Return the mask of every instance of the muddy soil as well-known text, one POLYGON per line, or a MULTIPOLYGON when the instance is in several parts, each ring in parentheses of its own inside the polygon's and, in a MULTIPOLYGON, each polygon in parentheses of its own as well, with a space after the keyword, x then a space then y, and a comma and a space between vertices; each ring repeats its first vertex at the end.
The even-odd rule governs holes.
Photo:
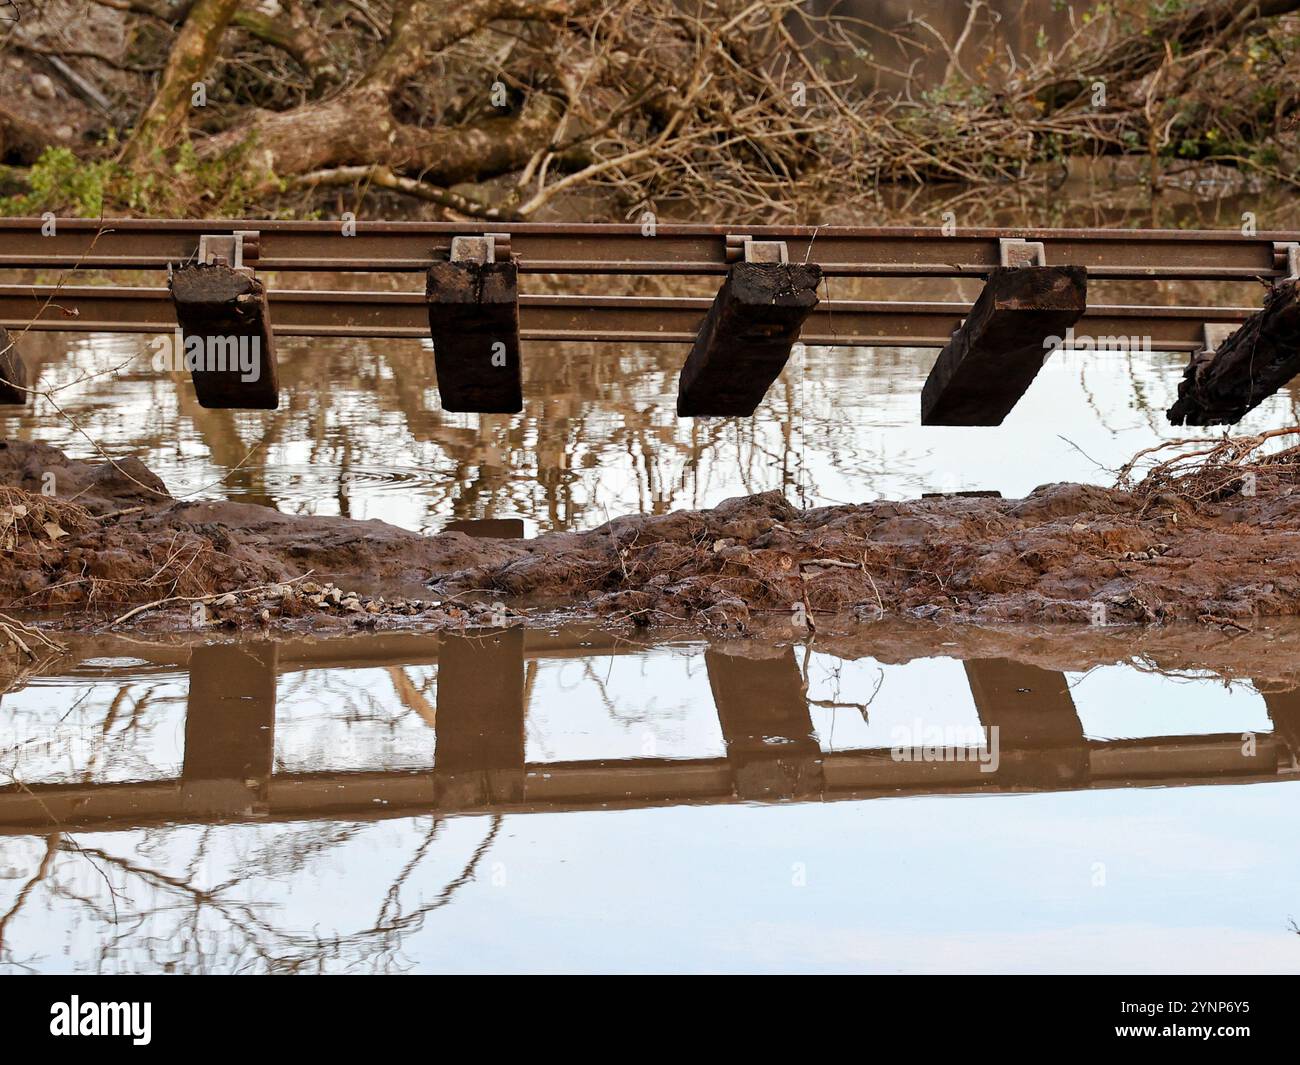
POLYGON ((56 627, 92 628, 113 623, 134 606, 157 603, 117 624, 189 627, 195 600, 206 600, 202 621, 226 625, 412 627, 501 622, 500 602, 513 609, 595 616, 636 626, 680 626, 739 634, 806 620, 814 631, 836 619, 905 618, 925 622, 1118 624, 1199 621, 1221 632, 1242 631, 1257 617, 1300 614, 1300 475, 1286 468, 1259 483, 1253 496, 1231 487, 1199 501, 1177 491, 1143 492, 1066 483, 1042 486, 1023 499, 955 496, 798 510, 776 492, 731 499, 710 510, 620 518, 589 532, 547 534, 531 540, 487 540, 452 532, 427 537, 377 521, 286 515, 252 504, 178 500, 137 460, 77 461, 48 446, 12 441, 0 444, 0 601, 13 611, 49 611, 56 627))

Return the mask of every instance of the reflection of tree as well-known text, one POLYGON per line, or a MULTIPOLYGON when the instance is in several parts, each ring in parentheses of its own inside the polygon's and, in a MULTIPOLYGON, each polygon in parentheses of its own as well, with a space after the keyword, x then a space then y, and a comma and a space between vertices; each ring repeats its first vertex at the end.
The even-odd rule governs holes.
POLYGON ((10 923, 22 909, 35 888, 48 877, 60 844, 59 834, 52 834, 47 838, 45 851, 35 872, 20 888, 12 905, 0 918, 0 965, 11 964, 26 969, 31 966, 17 961, 6 953, 6 936, 10 923))
MULTIPOLYGON (((501 817, 494 817, 470 856, 431 898, 411 904, 403 892, 420 888, 420 864, 447 849, 436 847, 447 821, 428 817, 410 856, 384 891, 373 922, 356 929, 330 931, 298 925, 304 908, 258 899, 259 893, 337 860, 341 847, 363 845, 364 823, 323 822, 306 826, 172 826, 133 832, 88 846, 61 829, 48 836, 43 857, 3 862, 5 879, 19 881, 11 903, 0 905, 0 968, 37 969, 45 959, 16 947, 24 923, 41 900, 47 910, 75 914, 96 932, 91 967, 99 969, 298 972, 331 969, 389 971, 407 967, 402 944, 422 928, 429 913, 447 905, 474 874, 499 833, 501 817)), ((0 744, 0 767, 14 787, 30 780, 96 783, 174 775, 157 758, 186 704, 183 690, 165 672, 129 683, 102 682, 68 689, 64 706, 30 700, 6 707, 6 741, 0 744)), ((310 670, 287 675, 280 683, 280 702, 309 708, 292 720, 318 733, 335 727, 376 726, 389 738, 411 714, 432 725, 423 712, 437 670, 410 666, 401 669, 403 706, 386 702, 374 689, 374 671, 310 670)), ((420 828, 420 819, 384 823, 420 828)), ((0 844, 13 852, 24 836, 0 844)), ((401 850, 384 850, 400 860, 401 850)), ((423 759, 432 762, 431 743, 423 759)))
POLYGON ((158 682, 142 684, 91 685, 73 698, 65 710, 46 703, 20 703, 7 710, 0 728, 0 778, 18 783, 37 777, 47 780, 96 782, 105 778, 136 779, 156 777, 163 768, 155 763, 157 748, 166 746, 165 726, 185 710, 185 694, 179 683, 158 682))
POLYGON ((278 682, 277 742, 280 748, 280 769, 291 763, 319 767, 336 764, 341 740, 347 745, 366 744, 362 759, 388 766, 402 765, 411 768, 427 768, 432 765, 433 751, 432 734, 422 730, 435 728, 436 708, 430 696, 436 689, 437 668, 433 666, 388 667, 381 671, 321 669, 282 674, 278 682), (413 718, 419 721, 414 734, 427 736, 427 747, 410 743, 413 718), (390 687, 397 699, 386 698, 390 687), (388 684, 376 681, 381 674, 388 684))
POLYGON ((432 849, 446 821, 431 817, 414 851, 387 887, 373 923, 355 930, 334 932, 288 924, 297 915, 251 897, 260 885, 298 871, 359 835, 359 824, 324 824, 282 834, 273 847, 253 847, 212 883, 202 872, 212 861, 213 834, 236 829, 202 828, 191 858, 177 871, 167 869, 167 855, 175 859, 179 830, 163 828, 147 831, 142 845, 125 854, 104 846, 84 847, 65 834, 51 834, 38 869, 21 887, 15 901, 0 919, 0 965, 35 969, 40 958, 17 959, 12 946, 17 916, 43 886, 50 905, 74 907, 99 930, 92 967, 98 971, 121 969, 158 971, 303 973, 332 970, 390 972, 410 967, 403 950, 405 940, 422 929, 429 914, 449 904, 462 886, 474 879, 480 863, 497 838, 503 818, 496 815, 463 867, 430 899, 408 907, 401 893, 432 849))

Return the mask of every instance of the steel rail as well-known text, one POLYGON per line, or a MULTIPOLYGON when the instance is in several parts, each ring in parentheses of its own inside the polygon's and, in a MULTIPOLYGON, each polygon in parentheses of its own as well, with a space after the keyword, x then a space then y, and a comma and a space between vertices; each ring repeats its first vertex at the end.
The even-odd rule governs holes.
POLYGON ((421 271, 448 254, 452 236, 491 232, 508 233, 521 270, 531 273, 629 275, 716 275, 728 268, 727 238, 745 234, 760 240, 785 241, 792 260, 817 262, 828 276, 881 277, 979 277, 1001 263, 1000 237, 1043 242, 1048 265, 1084 265, 1092 278, 1123 280, 1248 280, 1286 276, 1287 266, 1276 245, 1300 241, 1300 231, 1279 231, 1244 235, 1234 231, 993 228, 970 228, 950 235, 936 228, 878 227, 732 226, 659 224, 649 236, 639 226, 625 224, 356 222, 354 235, 344 236, 342 223, 256 220, 57 220, 54 235, 42 236, 43 219, 0 219, 0 269, 160 269, 194 259, 199 235, 254 231, 259 234, 254 265, 259 271, 421 271))
MULTIPOLYGON (((647 343, 691 343, 712 301, 706 298, 525 294, 520 297, 521 339, 535 341, 647 343)), ((177 327, 173 305, 166 287, 0 285, 0 324, 11 330, 166 333, 177 327)), ((426 338, 429 332, 427 302, 419 292, 271 290, 269 296, 274 335, 374 338, 426 338)), ((822 301, 802 331, 802 343, 819 346, 942 347, 970 309, 968 304, 949 302, 822 301)), ((1125 338, 1156 351, 1191 352, 1204 346, 1204 323, 1241 323, 1257 310, 1247 307, 1150 306, 1091 306, 1075 328, 1076 337, 1100 339, 1125 338)))

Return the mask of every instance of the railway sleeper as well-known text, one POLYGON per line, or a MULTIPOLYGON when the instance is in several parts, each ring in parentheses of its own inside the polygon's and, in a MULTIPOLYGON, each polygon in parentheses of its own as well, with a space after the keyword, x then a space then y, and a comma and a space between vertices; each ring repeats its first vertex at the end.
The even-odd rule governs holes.
POLYGON ((254 248, 251 239, 245 248, 245 238, 255 234, 238 234, 200 239, 198 261, 169 270, 168 284, 179 327, 176 364, 190 371, 200 406, 210 409, 277 409, 279 402, 278 375, 268 303, 264 285, 244 263, 245 252, 254 248))
POLYGON ((819 264, 789 262, 785 243, 743 240, 743 260, 730 264, 726 278, 704 319, 680 374, 677 407, 678 416, 751 416, 785 366, 806 319, 818 303, 817 289, 823 276, 819 264))
POLYGON ((426 275, 426 299, 440 401, 444 411, 513 414, 523 410, 517 262, 510 256, 507 236, 487 233, 481 237, 458 237, 453 240, 450 261, 434 263, 426 275))
POLYGON ((1179 385, 1177 399, 1166 414, 1172 425, 1211 426, 1233 424, 1300 374, 1300 244, 1279 245, 1278 256, 1292 276, 1270 287, 1262 309, 1236 328, 1215 329, 1207 325, 1204 349, 1192 355, 1179 385))
POLYGON ((1087 309, 1087 271, 1079 266, 1018 265, 993 268, 971 312, 940 353, 922 389, 921 418, 923 425, 974 426, 999 426, 1032 383, 1047 358, 1087 309))

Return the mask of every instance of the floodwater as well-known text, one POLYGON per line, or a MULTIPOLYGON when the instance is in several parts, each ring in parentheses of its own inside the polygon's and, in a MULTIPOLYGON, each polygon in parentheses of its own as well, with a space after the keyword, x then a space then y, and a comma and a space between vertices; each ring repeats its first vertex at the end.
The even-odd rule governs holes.
MULTIPOLYGON (((1164 673, 1137 659, 1056 671, 1006 657, 965 659, 940 645, 905 655, 839 654, 808 643, 763 650, 680 639, 632 644, 596 630, 564 629, 470 637, 379 636, 195 645, 123 637, 74 639, 70 654, 17 678, 0 697, 0 971, 1244 971, 1300 969, 1300 810, 1296 780, 1300 714, 1288 686, 1222 674, 1211 659, 1164 673)), ((441 413, 428 348, 415 341, 284 340, 279 346, 283 406, 277 413, 202 411, 189 388, 150 370, 144 338, 29 334, 23 353, 77 429, 41 401, 32 411, 0 414, 0 435, 46 441, 87 456, 86 434, 111 454, 136 453, 179 495, 231 496, 301 513, 340 513, 432 532, 463 519, 519 520, 527 532, 590 527, 621 513, 713 505, 731 495, 777 488, 805 506, 971 488, 1015 494, 1067 478, 1105 483, 1135 450, 1184 434, 1163 421, 1187 357, 1138 351, 1055 356, 1001 429, 921 429, 918 398, 933 351, 803 348, 752 420, 679 421, 673 416, 677 347, 527 346, 522 416, 441 413)), ((1258 302, 1257 286, 1100 293, 1106 301, 1258 302)), ((1295 424, 1298 394, 1284 390, 1243 421, 1244 431, 1295 424)), ((888 282, 901 299, 952 299, 936 286, 888 282)))

